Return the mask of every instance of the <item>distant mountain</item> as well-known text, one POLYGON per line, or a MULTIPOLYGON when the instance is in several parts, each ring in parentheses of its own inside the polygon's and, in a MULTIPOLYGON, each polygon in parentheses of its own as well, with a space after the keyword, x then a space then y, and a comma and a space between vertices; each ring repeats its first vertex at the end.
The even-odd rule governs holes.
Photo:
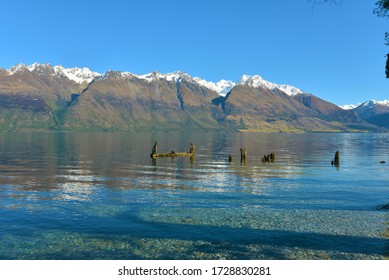
POLYGON ((348 111, 353 112, 357 114, 368 123, 380 127, 385 128, 389 128, 389 100, 378 101, 374 100, 370 100, 363 103, 358 104, 354 105, 348 105, 344 107, 348 109, 348 111))
POLYGON ((374 100, 370 100, 363 103, 352 105, 341 106, 346 109, 350 112, 353 112, 358 115, 369 124, 385 129, 389 129, 389 100, 378 101, 374 100))
POLYGON ((359 103, 355 104, 349 104, 338 106, 344 110, 350 110, 354 109, 362 104, 363 103, 359 103))
POLYGON ((385 113, 389 113, 389 100, 379 101, 371 100, 366 102, 365 102, 353 109, 356 112, 363 118, 365 119, 381 114, 385 113))
POLYGON ((299 93, 295 95, 294 94, 294 98, 307 107, 312 109, 319 113, 320 117, 325 120, 330 121, 335 121, 347 124, 354 125, 361 125, 366 124, 365 122, 356 112, 352 111, 345 110, 341 108, 336 105, 321 99, 311 94, 303 93, 299 93))
POLYGON ((134 131, 169 130, 237 130, 260 131, 338 131, 373 130, 375 126, 366 122, 356 112, 344 110, 311 94, 289 85, 281 85, 269 82, 257 75, 253 76, 244 75, 238 82, 224 80, 214 83, 177 71, 172 73, 164 74, 155 71, 144 75, 137 75, 127 72, 111 71, 101 74, 92 71, 87 68, 68 68, 35 63, 29 66, 20 64, 8 69, 0 69, 0 130, 29 130, 46 129, 61 130, 127 130, 134 131))

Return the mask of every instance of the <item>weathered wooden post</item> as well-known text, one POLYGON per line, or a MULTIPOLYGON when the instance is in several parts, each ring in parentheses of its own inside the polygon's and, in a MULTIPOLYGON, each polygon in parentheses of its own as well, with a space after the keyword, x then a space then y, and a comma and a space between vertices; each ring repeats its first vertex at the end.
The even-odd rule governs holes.
POLYGON ((340 164, 340 153, 338 150, 335 154, 334 160, 330 163, 332 163, 332 165, 339 166, 340 164))
POLYGON ((152 154, 157 154, 157 141, 156 141, 152 149, 152 154))
POLYGON ((194 154, 195 154, 195 147, 191 142, 190 146, 189 153, 194 154))
POLYGON ((246 160, 247 156, 247 152, 246 148, 242 148, 240 149, 241 155, 241 160, 244 160, 242 161, 246 160))

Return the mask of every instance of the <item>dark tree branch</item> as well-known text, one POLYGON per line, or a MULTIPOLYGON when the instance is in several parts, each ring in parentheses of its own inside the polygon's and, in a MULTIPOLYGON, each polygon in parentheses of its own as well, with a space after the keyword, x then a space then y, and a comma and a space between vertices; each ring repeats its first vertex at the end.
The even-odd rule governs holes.
POLYGON ((384 17, 382 18, 389 17, 389 0, 380 0, 375 3, 376 7, 373 12, 375 14, 379 17, 384 17))
POLYGON ((389 78, 389 52, 387 55, 386 68, 386 72, 385 70, 386 76, 386 78, 389 78))

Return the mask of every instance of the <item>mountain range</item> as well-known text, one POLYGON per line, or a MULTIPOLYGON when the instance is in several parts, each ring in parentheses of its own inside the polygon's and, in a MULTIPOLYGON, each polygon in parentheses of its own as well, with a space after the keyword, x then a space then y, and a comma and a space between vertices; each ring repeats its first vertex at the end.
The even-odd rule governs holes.
POLYGON ((280 132, 327 131, 335 132, 350 131, 387 131, 389 116, 389 102, 368 102, 353 108, 341 108, 316 96, 289 85, 281 85, 269 82, 257 75, 253 76, 244 75, 238 82, 224 80, 214 83, 178 71, 173 73, 163 74, 155 71, 144 75, 137 75, 127 72, 111 71, 101 74, 92 71, 87 68, 67 68, 35 63, 29 66, 20 64, 8 69, 0 69, 0 130, 5 131, 34 130, 124 130, 128 131, 215 130, 280 132))

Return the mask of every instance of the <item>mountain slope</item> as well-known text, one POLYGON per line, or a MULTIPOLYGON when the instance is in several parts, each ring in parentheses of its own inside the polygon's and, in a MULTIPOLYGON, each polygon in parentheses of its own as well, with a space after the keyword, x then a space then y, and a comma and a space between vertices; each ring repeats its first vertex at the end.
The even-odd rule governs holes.
POLYGON ((305 106, 314 110, 319 113, 320 117, 321 118, 328 121, 333 121, 340 122, 345 124, 358 125, 367 125, 365 122, 356 112, 348 110, 344 110, 336 105, 319 98, 311 94, 303 93, 299 93, 294 96, 294 98, 305 106))
POLYGON ((380 127, 384 128, 389 129, 389 113, 385 113, 381 114, 375 115, 366 119, 367 122, 377 126, 380 127))
POLYGON ((211 100, 218 96, 217 92, 212 91, 190 80, 189 76, 182 74, 164 76, 156 72, 145 77, 141 77, 128 73, 111 71, 102 76, 95 79, 70 108, 64 127, 74 129, 113 129, 136 130, 175 130, 187 128, 192 129, 213 129, 218 128, 218 123, 213 117, 211 100))
POLYGON ((71 94, 80 92, 84 86, 71 80, 65 76, 57 75, 53 67, 46 65, 36 64, 32 66, 18 65, 9 70, 0 70, 0 128, 4 130, 11 130, 47 128, 55 128, 61 126, 61 117, 63 109, 71 98, 71 94))
POLYGON ((316 111, 306 106, 301 103, 277 88, 272 90, 265 88, 254 87, 247 85, 240 85, 234 87, 230 92, 220 103, 226 116, 226 120, 234 126, 244 130, 259 131, 282 131, 286 132, 291 131, 345 131, 346 127, 338 123, 336 124, 328 122, 320 118, 320 114, 316 111))

